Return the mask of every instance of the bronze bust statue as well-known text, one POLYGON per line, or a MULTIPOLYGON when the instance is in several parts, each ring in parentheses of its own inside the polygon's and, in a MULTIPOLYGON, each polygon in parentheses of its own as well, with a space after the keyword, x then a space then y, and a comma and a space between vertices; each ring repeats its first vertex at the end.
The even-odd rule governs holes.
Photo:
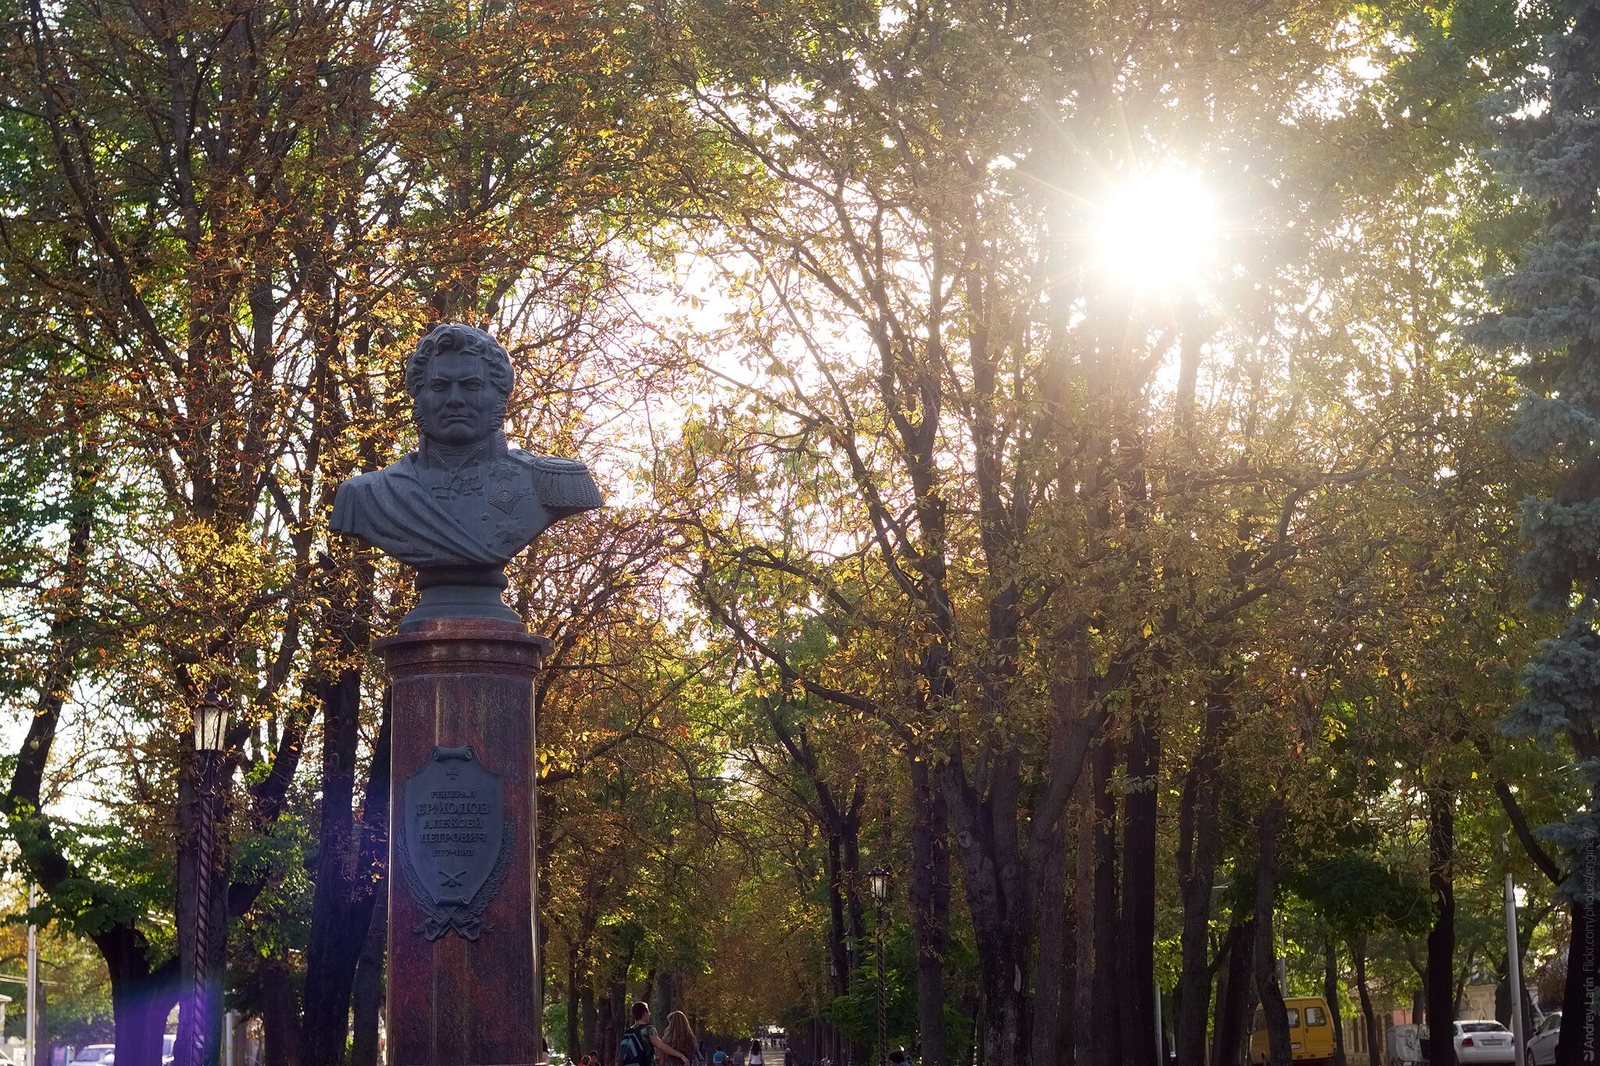
POLYGON ((430 618, 467 617, 517 619, 500 601, 505 565, 556 520, 601 506, 599 491, 584 463, 508 448, 502 429, 514 373, 507 352, 485 332, 464 324, 439 325, 424 337, 406 363, 405 385, 413 400, 420 438, 418 449, 382 470, 357 475, 341 484, 335 496, 332 529, 357 537, 418 570, 419 604, 400 625, 403 632, 430 618))

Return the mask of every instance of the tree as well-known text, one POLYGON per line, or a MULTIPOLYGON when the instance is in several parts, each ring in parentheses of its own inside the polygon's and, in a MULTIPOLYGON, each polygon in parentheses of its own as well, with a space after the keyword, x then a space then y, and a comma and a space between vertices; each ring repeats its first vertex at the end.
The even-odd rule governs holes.
MULTIPOLYGON (((116 887, 126 875, 77 853, 44 802, 63 713, 79 702, 103 700, 153 737, 149 764, 113 767, 114 786, 147 802, 157 824, 174 779, 182 806, 192 785, 185 737, 196 705, 217 702, 231 711, 230 760, 248 781, 233 823, 238 854, 259 857, 291 799, 313 799, 318 833, 301 1044, 315 1062, 342 1056, 353 980, 381 883, 384 830, 381 700, 365 679, 364 647, 391 607, 394 572, 328 541, 322 519, 340 479, 392 457, 406 404, 397 366, 425 319, 446 313, 496 325, 543 386, 593 342, 595 296, 618 277, 604 249, 638 220, 645 188, 664 211, 684 204, 676 170, 694 155, 675 151, 682 109, 653 91, 650 22, 636 13, 622 36, 607 5, 508 4, 487 12, 443 3, 405 11, 386 3, 165 6, 13 5, 5 20, 6 72, 0 82, 7 155, 4 242, 7 419, 30 443, 5 470, 21 511, 8 559, 46 558, 15 590, 40 638, 14 649, 15 695, 35 704, 4 807, 28 868, 66 915, 96 936, 111 965, 124 1061, 152 1063, 172 994, 170 945, 155 918, 175 884, 179 915, 193 913, 192 847, 180 839, 176 877, 143 881, 136 901, 116 887), (292 789, 309 752, 326 778, 311 798, 292 789), (40 384, 60 381, 59 404, 30 401, 40 384)), ((262 860, 213 895, 242 915, 283 867, 262 860)))
POLYGON ((1547 44, 1545 77, 1530 77, 1517 96, 1542 105, 1502 122, 1511 176, 1531 199, 1548 206, 1541 233, 1525 247, 1519 263, 1495 288, 1502 310, 1484 324, 1481 336, 1514 352, 1529 396, 1518 419, 1514 444, 1522 454, 1548 459, 1549 487, 1524 507, 1524 534, 1529 546, 1518 567, 1538 588, 1537 605, 1567 614, 1562 634, 1542 644, 1525 672, 1527 693, 1507 722, 1509 732, 1570 745, 1587 792, 1583 806, 1549 834, 1567 856, 1562 883, 1571 923, 1558 1064, 1572 1066, 1598 1038, 1594 991, 1600 984, 1600 785, 1600 713, 1593 680, 1600 643, 1594 617, 1600 586, 1593 563, 1600 484, 1600 457, 1592 427, 1600 406, 1600 343, 1594 339, 1595 298, 1584 278, 1596 251, 1595 198, 1600 186, 1600 164, 1589 129, 1600 95, 1596 42, 1600 40, 1600 5, 1564 2, 1550 7, 1554 23, 1547 44))

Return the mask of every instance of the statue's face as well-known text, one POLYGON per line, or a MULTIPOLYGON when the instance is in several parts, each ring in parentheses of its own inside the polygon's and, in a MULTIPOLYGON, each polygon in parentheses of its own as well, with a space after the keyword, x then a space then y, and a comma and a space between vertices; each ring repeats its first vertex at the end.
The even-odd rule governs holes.
POLYGON ((416 401, 424 432, 434 441, 456 447, 472 445, 487 439, 499 426, 500 396, 488 379, 483 358, 475 354, 457 352, 436 355, 428 361, 427 379, 416 401))

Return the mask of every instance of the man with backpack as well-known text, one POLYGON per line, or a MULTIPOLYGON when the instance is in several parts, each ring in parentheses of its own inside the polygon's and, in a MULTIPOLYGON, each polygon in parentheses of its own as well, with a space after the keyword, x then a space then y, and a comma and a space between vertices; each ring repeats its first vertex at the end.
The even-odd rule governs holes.
POLYGON ((677 1059, 686 1066, 690 1066, 687 1057, 661 1040, 650 1021, 650 1010, 645 1002, 636 1002, 632 1009, 634 1024, 622 1033, 620 1040, 619 1066, 655 1066, 657 1053, 677 1059))

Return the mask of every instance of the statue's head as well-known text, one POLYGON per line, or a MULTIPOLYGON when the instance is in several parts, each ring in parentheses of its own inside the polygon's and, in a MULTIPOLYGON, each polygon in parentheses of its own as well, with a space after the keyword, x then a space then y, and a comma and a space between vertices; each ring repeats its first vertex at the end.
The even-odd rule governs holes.
POLYGON ((489 334, 472 326, 450 322, 433 328, 420 342, 407 361, 405 385, 414 400, 414 415, 421 433, 430 440, 455 447, 470 446, 486 439, 503 425, 507 403, 514 381, 514 373, 508 354, 489 334))

